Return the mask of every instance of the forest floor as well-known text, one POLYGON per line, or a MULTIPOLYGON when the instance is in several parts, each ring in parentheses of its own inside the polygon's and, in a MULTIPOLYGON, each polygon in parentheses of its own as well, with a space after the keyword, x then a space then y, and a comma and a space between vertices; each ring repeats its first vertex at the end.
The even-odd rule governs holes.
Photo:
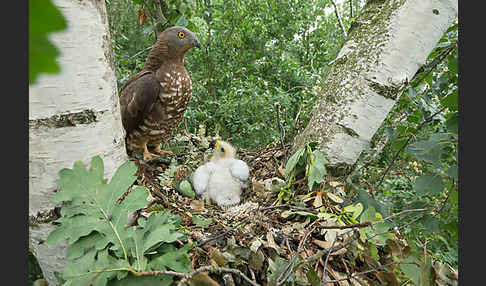
POLYGON ((289 185, 285 177, 285 165, 290 155, 290 145, 281 146, 280 142, 252 150, 237 150, 237 157, 247 163, 250 169, 250 178, 239 205, 226 209, 205 202, 201 199, 184 196, 178 189, 179 183, 184 180, 191 182, 191 174, 199 166, 206 162, 212 153, 208 143, 216 138, 187 134, 174 137, 168 144, 166 150, 171 150, 173 154, 147 160, 135 160, 138 167, 137 184, 146 187, 150 193, 148 206, 142 214, 146 215, 155 210, 168 210, 182 217, 182 228, 187 233, 189 242, 197 242, 197 246, 190 251, 190 259, 194 270, 204 266, 213 266, 219 269, 233 269, 230 276, 228 271, 215 271, 203 275, 203 279, 210 281, 202 285, 320 285, 324 274, 327 282, 321 285, 405 285, 398 269, 397 257, 405 257, 410 250, 401 234, 397 231, 382 232, 374 222, 346 220, 345 216, 352 217, 353 209, 348 207, 348 215, 344 211, 347 200, 343 179, 327 176, 318 191, 308 192, 307 179, 302 173, 289 185), (366 236, 364 228, 377 235, 366 236), (380 238, 385 238, 386 243, 379 243, 380 238))

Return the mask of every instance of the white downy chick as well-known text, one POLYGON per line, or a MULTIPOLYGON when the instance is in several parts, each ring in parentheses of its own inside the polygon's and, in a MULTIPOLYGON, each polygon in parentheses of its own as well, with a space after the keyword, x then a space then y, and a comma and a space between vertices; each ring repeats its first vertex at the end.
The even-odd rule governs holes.
POLYGON ((249 169, 247 164, 243 161, 234 158, 235 154, 234 148, 227 142, 218 140, 215 145, 214 153, 209 162, 197 168, 193 177, 193 185, 197 194, 202 196, 206 202, 214 202, 221 207, 227 208, 239 204, 242 190, 246 185, 249 175, 249 169))

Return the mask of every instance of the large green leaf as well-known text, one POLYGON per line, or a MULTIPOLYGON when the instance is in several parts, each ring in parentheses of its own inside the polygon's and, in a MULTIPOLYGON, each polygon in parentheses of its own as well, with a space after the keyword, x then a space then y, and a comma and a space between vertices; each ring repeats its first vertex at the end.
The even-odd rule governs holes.
POLYGON ((419 220, 423 225, 427 232, 432 233, 437 233, 439 230, 439 221, 433 216, 429 214, 425 214, 423 218, 419 220))
POLYGON ((408 258, 403 261, 407 263, 408 264, 401 264, 400 267, 402 271, 403 271, 407 278, 411 279, 415 285, 421 285, 422 279, 422 272, 419 266, 415 264, 410 264, 412 263, 416 263, 420 265, 420 261, 416 258, 413 256, 409 256, 408 258))
POLYGON ((306 149, 306 146, 304 145, 295 152, 288 160, 285 167, 285 177, 288 179, 294 170, 301 157, 304 153, 306 149))
POLYGON ((443 191, 445 186, 444 185, 443 180, 440 176, 436 175, 433 175, 427 174, 416 179, 414 186, 414 190, 416 191, 417 195, 424 195, 428 193, 433 195, 439 193, 443 191))
POLYGON ((48 40, 48 34, 53 32, 62 30, 66 28, 66 22, 63 16, 56 6, 54 6, 50 0, 29 0, 29 84, 34 84, 37 78, 40 73, 57 73, 61 69, 55 59, 59 54, 58 49, 48 40))
POLYGON ((62 217, 57 221, 62 224, 50 233, 47 242, 52 244, 67 240, 68 244, 72 244, 82 237, 87 235, 94 230, 102 234, 102 238, 97 242, 97 246, 102 248, 110 243, 112 250, 122 250, 125 254, 123 237, 130 238, 129 233, 133 232, 133 228, 124 228, 127 214, 145 206, 147 194, 143 188, 139 187, 133 189, 120 205, 115 202, 131 185, 135 180, 136 165, 129 161, 118 168, 108 185, 103 178, 103 162, 99 156, 95 156, 91 161, 91 167, 88 171, 81 161, 75 162, 72 170, 66 169, 61 170, 60 177, 57 182, 61 189, 54 197, 54 202, 67 202, 66 208, 61 209, 62 217))
MULTIPOLYGON (((65 241, 70 245, 68 255, 72 258, 77 258, 64 275, 65 280, 75 272, 79 274, 94 269, 81 267, 84 262, 90 257, 84 251, 95 252, 107 247, 119 253, 119 257, 127 263, 126 256, 134 228, 124 228, 127 214, 145 206, 147 194, 143 188, 139 187, 133 189, 125 198, 121 204, 117 204, 118 198, 129 188, 136 178, 134 174, 136 170, 134 163, 129 161, 119 167, 109 183, 103 177, 104 166, 100 157, 96 156, 91 159, 91 166, 89 170, 80 160, 74 163, 73 169, 64 169, 59 172, 60 177, 57 181, 60 189, 52 199, 58 203, 63 203, 61 210, 61 217, 56 221, 61 224, 50 233, 46 241, 49 245, 65 241)), ((110 262, 115 257, 105 257, 99 252, 98 259, 103 258, 96 264, 92 262, 85 262, 91 266, 110 262)), ((86 281, 91 275, 81 275, 80 278, 73 279, 70 283, 76 286, 77 281, 86 281)), ((100 285, 105 285, 109 276, 99 274, 97 279, 101 279, 100 285)), ((103 265, 109 268, 110 264, 103 265)))
POLYGON ((440 156, 444 153, 444 143, 448 142, 449 138, 449 134, 445 133, 436 133, 431 135, 429 139, 421 140, 415 142, 406 147, 406 152, 418 159, 426 161, 433 164, 437 164, 440 160, 440 156))
POLYGON ((310 167, 308 177, 308 186, 310 191, 312 191, 312 188, 315 183, 320 183, 324 181, 325 180, 326 170, 325 164, 326 164, 325 154, 319 150, 315 150, 311 153, 310 158, 310 167))

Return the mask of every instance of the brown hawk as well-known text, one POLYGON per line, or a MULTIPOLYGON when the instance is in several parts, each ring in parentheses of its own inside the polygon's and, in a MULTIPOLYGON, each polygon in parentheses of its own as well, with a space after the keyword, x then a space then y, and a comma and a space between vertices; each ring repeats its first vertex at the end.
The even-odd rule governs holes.
POLYGON ((147 145, 156 147, 153 151, 160 154, 164 152, 160 147, 160 143, 164 143, 172 137, 172 133, 180 123, 192 93, 192 83, 184 64, 184 57, 186 52, 193 47, 200 47, 200 43, 193 32, 184 27, 178 26, 173 26, 162 32, 148 55, 142 71, 129 78, 122 89, 120 99, 122 123, 126 132, 126 145, 129 152, 137 152, 143 150, 143 160, 156 156, 148 151, 147 145))

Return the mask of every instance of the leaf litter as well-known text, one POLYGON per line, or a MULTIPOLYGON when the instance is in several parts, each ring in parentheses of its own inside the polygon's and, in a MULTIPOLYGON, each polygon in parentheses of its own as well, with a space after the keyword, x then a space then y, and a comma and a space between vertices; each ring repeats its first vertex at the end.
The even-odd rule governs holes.
MULTIPOLYGON (((293 173, 291 184, 286 168, 299 165, 299 157, 290 155, 290 144, 283 149, 278 143, 252 150, 237 150, 237 157, 247 163, 250 169, 250 180, 243 192, 241 204, 225 210, 193 196, 191 175, 197 167, 208 161, 212 152, 209 142, 220 138, 187 133, 171 138, 166 149, 171 150, 174 155, 166 155, 146 161, 133 159, 137 169, 130 185, 130 176, 117 188, 126 192, 118 195, 118 203, 130 205, 131 198, 142 194, 146 197, 144 205, 136 204, 123 208, 136 218, 131 223, 143 228, 128 228, 124 226, 130 214, 116 215, 116 223, 111 228, 120 232, 133 231, 133 242, 123 244, 130 249, 123 249, 116 241, 114 232, 110 234, 111 240, 99 239, 96 243, 98 250, 111 242, 109 250, 117 252, 131 251, 135 256, 140 269, 190 271, 206 266, 226 267, 237 269, 259 285, 320 285, 325 266, 325 278, 334 281, 330 285, 395 285, 405 278, 396 271, 397 265, 388 265, 390 261, 410 259, 410 248, 399 233, 380 234, 374 228, 353 229, 332 229, 334 225, 359 223, 358 216, 365 213, 367 219, 374 221, 383 219, 370 210, 363 211, 362 204, 352 204, 347 200, 344 179, 331 177, 320 165, 308 169, 313 177, 311 184, 303 173, 293 173), (149 261, 145 256, 160 245, 165 242, 165 253, 149 261), (353 273, 365 272, 371 269, 377 270, 349 279, 353 273), (174 242, 184 246, 177 251, 174 242), (332 226, 326 229, 322 229, 318 226, 332 226), (172 219, 174 223, 167 224, 172 219)), ((437 285, 457 285, 457 273, 445 266, 429 267, 437 285), (448 284, 437 282, 447 280, 448 284)), ((67 238, 87 250, 89 244, 81 237, 93 230, 93 224, 87 230, 78 229, 75 237, 65 237, 53 235, 51 239, 57 241, 67 238)), ((408 275, 418 278, 420 269, 406 264, 401 269, 408 275)), ((222 273, 210 273, 211 280, 225 286, 222 273)), ((118 267, 126 267, 124 260, 110 261, 104 258, 105 262, 118 267)), ((249 284, 238 275, 232 275, 235 285, 249 284)), ((95 184, 102 182, 103 170, 97 170, 95 184)), ((86 209, 72 210, 64 207, 63 211, 77 213, 90 212, 86 209)), ((93 278, 107 281, 115 277, 109 274, 93 278)), ((79 197, 66 198, 59 194, 57 201, 83 199, 79 197)), ((382 232, 386 232, 389 226, 379 224, 374 225, 382 232)), ((75 248, 71 256, 79 256, 81 252, 75 248)), ((168 279, 160 285, 168 285, 175 281, 168 279)), ((107 204, 99 208, 117 208, 107 204)), ((105 230, 110 228, 98 226, 96 230, 105 230)), ((322 155, 312 152, 313 159, 322 155)), ((101 165, 95 161, 91 168, 101 165)))

